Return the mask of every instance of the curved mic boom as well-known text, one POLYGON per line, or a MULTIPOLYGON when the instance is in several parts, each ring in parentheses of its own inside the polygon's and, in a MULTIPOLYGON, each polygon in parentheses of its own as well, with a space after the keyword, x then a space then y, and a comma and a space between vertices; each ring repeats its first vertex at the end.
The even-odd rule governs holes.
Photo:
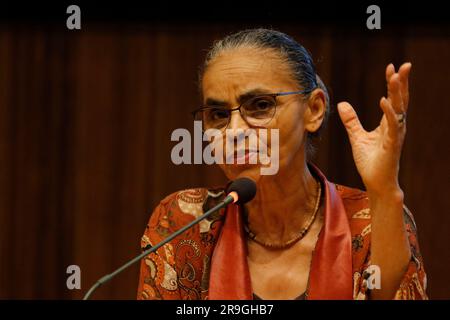
POLYGON ((179 235, 204 219, 210 215, 231 203, 242 204, 252 200, 256 193, 256 185, 254 181, 248 178, 239 178, 232 182, 227 191, 229 193, 225 198, 225 199, 202 215, 172 234, 162 241, 154 246, 146 250, 113 272, 99 279, 88 291, 83 298, 83 300, 87 300, 97 288, 104 284, 123 271, 149 254, 153 252, 179 235))

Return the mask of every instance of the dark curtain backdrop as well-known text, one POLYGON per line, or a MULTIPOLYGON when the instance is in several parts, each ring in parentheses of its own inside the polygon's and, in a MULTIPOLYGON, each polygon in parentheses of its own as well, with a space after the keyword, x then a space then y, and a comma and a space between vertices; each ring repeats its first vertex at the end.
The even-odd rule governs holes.
MULTIPOLYGON (((219 169, 202 165, 173 165, 170 158, 171 149, 176 143, 170 141, 171 132, 177 128, 194 128, 189 111, 198 106, 197 71, 212 40, 251 25, 233 24, 194 24, 172 25, 161 24, 85 25, 81 31, 68 31, 65 26, 43 25, 21 25, 1 26, 0 32, 0 298, 29 299, 80 298, 96 280, 139 253, 139 241, 152 210, 164 196, 183 188, 220 184, 225 180, 219 169), (74 264, 80 266, 82 289, 70 291, 66 287, 66 267, 74 264)), ((332 26, 290 24, 272 26, 293 36, 312 53, 319 73, 330 89, 334 112, 323 135, 315 161, 331 181, 363 189, 353 161, 348 140, 335 108, 336 101, 347 100, 355 106, 363 124, 368 129, 374 129, 382 116, 377 101, 386 93, 384 71, 388 63, 412 62, 410 110, 408 116, 408 131, 401 162, 400 181, 406 196, 406 203, 415 215, 419 231, 419 238, 428 273, 430 298, 450 298, 449 206, 449 121, 450 29, 446 26, 387 27, 375 32, 332 26)), ((108 299, 134 299, 138 280, 138 264, 97 291, 94 297, 108 299)))

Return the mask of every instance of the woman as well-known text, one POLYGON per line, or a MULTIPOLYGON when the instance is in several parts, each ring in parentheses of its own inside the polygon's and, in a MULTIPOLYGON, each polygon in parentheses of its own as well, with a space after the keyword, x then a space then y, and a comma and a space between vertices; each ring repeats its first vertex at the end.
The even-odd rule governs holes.
MULTIPOLYGON (((204 106, 195 112, 196 118, 202 120, 204 128, 225 129, 277 129, 279 133, 279 171, 274 175, 260 175, 261 164, 219 164, 230 181, 242 176, 251 177, 257 184, 257 193, 254 199, 243 206, 231 205, 142 260, 138 299, 426 299, 426 279, 412 215, 403 204, 403 193, 398 183, 399 160, 406 131, 405 119, 408 103, 408 79, 411 63, 404 64, 396 71, 392 64, 386 67, 387 95, 379 101, 384 114, 378 127, 369 133, 363 129, 352 106, 346 102, 338 103, 338 111, 349 137, 356 166, 365 186, 365 191, 330 183, 316 166, 308 161, 312 153, 312 140, 324 126, 329 110, 329 100, 326 88, 316 73, 312 60, 306 50, 287 35, 273 30, 255 29, 238 32, 216 43, 208 54, 200 79, 204 106), (261 113, 254 117, 255 108, 261 113)), ((142 240, 142 248, 155 244, 205 211, 225 196, 226 187, 209 189, 203 188, 180 191, 166 197, 153 212, 142 240)))

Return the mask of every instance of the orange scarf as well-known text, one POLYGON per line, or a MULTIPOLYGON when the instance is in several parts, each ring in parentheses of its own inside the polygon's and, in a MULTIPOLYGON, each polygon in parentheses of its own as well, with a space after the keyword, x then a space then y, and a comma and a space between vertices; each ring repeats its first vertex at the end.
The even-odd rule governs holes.
MULTIPOLYGON (((325 199, 324 224, 321 231, 313 254, 309 279, 308 299, 352 299, 353 284, 352 279, 352 255, 350 227, 342 201, 334 185, 330 183, 316 166, 309 164, 309 168, 313 170, 325 189, 325 199)), ((225 221, 212 256, 209 286, 209 300, 253 300, 253 292, 247 258, 247 246, 242 217, 242 210, 239 205, 232 204, 227 207, 225 221)))

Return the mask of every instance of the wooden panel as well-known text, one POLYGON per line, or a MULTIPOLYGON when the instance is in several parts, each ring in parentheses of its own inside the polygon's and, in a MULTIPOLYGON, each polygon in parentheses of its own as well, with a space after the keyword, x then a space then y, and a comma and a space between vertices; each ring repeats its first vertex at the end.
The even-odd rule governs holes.
MULTIPOLYGON (((200 165, 175 166, 170 160, 170 152, 175 143, 170 141, 170 133, 181 126, 193 130, 189 111, 198 106, 197 71, 207 49, 214 40, 243 26, 237 23, 233 25, 191 25, 179 26, 155 25, 91 26, 80 32, 69 32, 56 27, 1 27, 0 35, 0 298, 80 298, 96 279, 116 268, 139 252, 139 240, 152 210, 165 195, 184 188, 220 184, 225 178, 217 168, 200 165), (82 291, 67 291, 65 268, 72 264, 80 265, 82 272, 82 291)), ((408 133, 401 166, 401 184, 406 194, 406 202, 415 215, 429 279, 429 293, 432 298, 449 298, 450 255, 446 245, 450 239, 446 231, 450 223, 446 208, 448 188, 448 150, 450 99, 446 93, 450 71, 449 30, 440 28, 388 29, 375 35, 327 26, 302 26, 291 24, 274 26, 294 36, 312 52, 319 72, 332 93, 333 109, 337 101, 346 100, 355 105, 365 128, 374 128, 380 120, 379 98, 385 94, 384 67, 390 62, 413 61, 411 105, 408 117, 408 133)), ((363 187, 354 165, 346 134, 335 109, 319 146, 316 161, 331 180, 355 187, 363 187)), ((94 298, 115 299, 134 299, 136 290, 138 269, 137 265, 97 291, 94 298)))

